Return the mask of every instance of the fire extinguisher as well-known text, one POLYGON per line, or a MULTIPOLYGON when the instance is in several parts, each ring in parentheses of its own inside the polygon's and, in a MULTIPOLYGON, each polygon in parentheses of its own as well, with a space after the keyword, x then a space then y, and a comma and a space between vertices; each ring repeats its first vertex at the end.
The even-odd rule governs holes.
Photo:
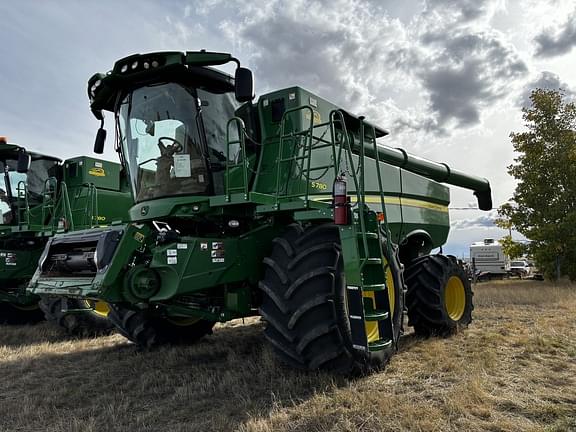
POLYGON ((61 217, 58 221, 57 230, 60 231, 68 231, 70 226, 70 225, 67 219, 63 217, 61 217))
POLYGON ((349 213, 349 203, 347 195, 347 191, 346 178, 344 174, 340 174, 335 180, 333 185, 334 223, 337 225, 348 225, 349 213))

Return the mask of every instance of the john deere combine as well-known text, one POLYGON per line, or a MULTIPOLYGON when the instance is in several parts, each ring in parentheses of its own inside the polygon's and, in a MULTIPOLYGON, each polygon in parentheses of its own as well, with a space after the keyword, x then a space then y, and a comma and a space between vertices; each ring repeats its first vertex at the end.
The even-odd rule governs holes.
POLYGON ((2 222, 0 226, 0 322, 19 323, 33 322, 43 319, 45 313, 48 318, 57 321, 71 332, 84 331, 88 325, 92 330, 110 326, 104 317, 105 311, 72 316, 66 313, 66 308, 87 310, 90 306, 88 302, 56 298, 40 300, 36 295, 27 294, 25 289, 36 269, 39 258, 48 240, 55 232, 89 228, 118 219, 126 219, 126 212, 132 202, 129 193, 120 192, 118 164, 84 157, 68 160, 64 162, 56 158, 26 151, 23 147, 7 143, 3 138, 0 143, 0 165, 3 175, 0 185, 0 207, 2 222))
MULTIPOLYGON (((449 334, 471 323, 472 289, 460 267, 447 256, 428 254, 447 241, 449 190, 442 182, 473 190, 483 211, 491 208, 491 193, 488 181, 377 143, 388 132, 301 88, 292 87, 265 94, 254 104, 252 73, 229 54, 202 52, 138 54, 119 60, 108 74, 96 74, 87 83, 92 112, 104 125, 103 110, 115 113, 116 147, 130 180, 135 204, 129 211, 131 223, 95 230, 56 236, 47 246, 31 285, 32 292, 109 302, 112 306, 110 317, 122 334, 144 348, 161 343, 192 342, 211 332, 214 323, 259 314, 266 323, 265 336, 284 362, 299 368, 343 371, 366 370, 384 364, 394 351, 402 330, 404 310, 408 311, 409 322, 419 334, 449 334), (78 257, 78 266, 52 272, 51 265, 58 254, 79 249, 92 252, 96 260, 78 257), (236 62, 235 78, 209 67, 236 62)), ((106 133, 101 125, 94 150, 101 153, 106 133)))

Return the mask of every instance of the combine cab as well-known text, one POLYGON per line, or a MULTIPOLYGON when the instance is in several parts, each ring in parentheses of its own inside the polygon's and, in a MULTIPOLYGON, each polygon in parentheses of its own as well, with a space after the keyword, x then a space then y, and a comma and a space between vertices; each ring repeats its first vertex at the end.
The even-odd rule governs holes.
MULTIPOLYGON (((122 334, 145 349, 161 343, 193 342, 210 333, 214 323, 259 314, 266 323, 265 335, 282 360, 293 367, 343 372, 364 371, 384 365, 394 351, 401 334, 404 310, 419 335, 450 334, 471 323, 472 295, 468 280, 458 263, 444 255, 429 255, 431 250, 445 244, 449 229, 449 191, 445 183, 474 190, 481 209, 491 209, 491 193, 488 181, 378 143, 388 132, 297 86, 264 94, 253 104, 252 73, 228 54, 204 52, 159 52, 120 59, 110 73, 93 75, 87 86, 93 114, 103 123, 103 110, 116 114, 117 149, 128 174, 135 203, 130 210, 130 224, 55 237, 47 247, 31 285, 31 292, 105 301, 111 305, 110 318, 122 334), (63 253, 78 256, 78 266, 56 273, 50 266, 63 253), (238 64, 234 78, 210 67, 230 62, 238 64)), ((101 125, 94 149, 101 153, 106 135, 101 125)))
POLYGON ((27 151, 21 147, 0 141, 0 165, 4 174, 0 186, 0 209, 2 221, 0 228, 0 321, 8 323, 29 323, 43 319, 47 308, 52 308, 49 317, 68 322, 78 320, 67 318, 61 309, 69 304, 80 305, 86 310, 90 305, 84 300, 43 300, 40 304, 37 296, 26 292, 25 288, 36 270, 38 261, 49 239, 58 231, 81 229, 108 223, 113 220, 126 219, 126 212, 132 202, 129 193, 121 192, 119 183, 114 185, 109 184, 111 178, 119 179, 120 165, 109 162, 83 157, 63 162, 56 158, 27 151), (57 301, 59 310, 53 306, 57 301), (114 204, 108 205, 113 198, 114 204))
POLYGON ((46 181, 50 178, 54 178, 61 163, 60 159, 35 153, 29 153, 22 147, 7 143, 5 137, 0 137, 0 166, 2 177, 0 184, 0 322, 18 324, 36 322, 45 318, 38 305, 38 297, 26 294, 25 287, 34 273, 40 255, 48 238, 52 234, 51 229, 45 230, 45 221, 50 218, 45 212, 44 201, 45 195, 52 192, 46 190, 46 181))

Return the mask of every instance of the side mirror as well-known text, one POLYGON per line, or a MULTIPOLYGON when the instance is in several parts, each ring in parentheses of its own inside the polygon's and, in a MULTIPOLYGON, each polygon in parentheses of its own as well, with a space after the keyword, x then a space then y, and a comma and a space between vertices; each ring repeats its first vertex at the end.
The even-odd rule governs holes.
POLYGON ((94 146, 94 153, 98 154, 102 154, 103 152, 107 133, 106 130, 101 127, 100 127, 97 132, 95 141, 94 146))
POLYGON ((26 151, 22 149, 23 150, 19 150, 18 154, 17 167, 17 172, 20 173, 27 173, 30 167, 31 162, 31 158, 30 156, 26 151))
POLYGON ((247 102, 251 101, 254 97, 254 87, 253 76, 251 70, 246 68, 238 67, 235 73, 235 96, 238 102, 247 102))

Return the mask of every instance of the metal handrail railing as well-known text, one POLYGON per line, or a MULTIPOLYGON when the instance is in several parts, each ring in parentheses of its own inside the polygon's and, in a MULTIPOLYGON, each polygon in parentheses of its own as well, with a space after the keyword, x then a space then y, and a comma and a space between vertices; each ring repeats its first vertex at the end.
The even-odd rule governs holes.
MULTIPOLYGON (((360 117, 359 144, 353 147, 343 111, 336 109, 331 111, 327 122, 314 124, 314 109, 308 105, 286 110, 282 117, 279 135, 274 196, 275 208, 279 208, 280 200, 299 197, 303 197, 304 206, 308 206, 310 195, 310 172, 322 169, 327 171, 333 169, 334 179, 343 174, 348 174, 354 183, 358 220, 364 252, 364 257, 368 257, 367 225, 366 214, 370 211, 366 203, 365 179, 366 175, 366 145, 370 146, 373 153, 377 156, 376 129, 370 124, 367 130, 364 117, 360 117), (292 162, 297 164, 300 169, 298 176, 301 181, 305 181, 304 191, 290 193, 288 186, 291 175, 286 180, 287 184, 283 185, 281 181, 284 164, 292 162), (312 149, 331 148, 332 163, 312 167, 312 149), (287 131, 288 120, 295 113, 303 113, 304 118, 309 118, 310 122, 300 131, 287 131), (324 139, 324 134, 320 137, 314 135, 314 130, 325 126, 330 133, 330 139, 324 139), (285 156, 286 146, 290 140, 297 142, 295 147, 302 150, 294 150, 290 156, 285 156), (358 156, 358 163, 354 162, 354 156, 358 156), (343 165, 347 165, 343 171, 343 165)), ((246 200, 249 193, 247 160, 245 146, 246 132, 243 120, 234 116, 227 123, 226 172, 225 195, 226 201, 230 203, 232 191, 237 190, 242 191, 246 200), (232 186, 230 176, 232 168, 242 166, 242 186, 232 186), (235 144, 240 145, 241 163, 230 163, 230 147, 235 144), (232 127, 236 127, 238 139, 232 140, 232 127)), ((380 158, 375 156, 375 164, 381 209, 387 237, 390 238, 380 165, 380 158)), ((391 253, 389 240, 387 253, 391 253)))
POLYGON ((226 169, 225 192, 226 200, 228 203, 231 199, 231 190, 243 189, 244 195, 244 200, 248 199, 248 186, 249 188, 248 179, 248 161, 246 157, 245 144, 246 133, 244 121, 238 117, 233 117, 227 122, 226 149, 226 169), (230 188, 230 169, 238 166, 242 166, 243 168, 242 172, 243 186, 230 188), (230 145, 239 144, 240 148, 240 157, 243 162, 230 165, 230 145), (238 139, 230 141, 230 127, 232 123, 236 124, 238 139))
POLYGON ((47 218, 50 218, 50 227, 53 231, 56 217, 56 212, 58 204, 56 199, 57 195, 58 182, 55 177, 50 177, 44 181, 43 189, 42 193, 41 224, 44 229, 47 225, 46 224, 47 218))
MULTIPOLYGON (((306 185, 304 195, 304 201, 306 205, 309 201, 310 168, 311 158, 312 141, 314 126, 313 121, 314 115, 313 108, 307 105, 289 109, 284 112, 282 117, 279 140, 279 147, 277 163, 276 177, 275 206, 279 205, 280 180, 282 163, 296 161, 298 157, 303 160, 307 158, 306 167, 306 185), (292 132, 288 134, 286 132, 286 120, 290 114, 300 111, 305 111, 306 109, 309 113, 310 123, 308 128, 299 133, 292 132), (305 140, 303 150, 303 156, 295 156, 284 158, 284 142, 287 137, 293 138, 299 135, 303 135, 305 140)), ((303 194, 285 194, 284 197, 287 198, 299 196, 303 194)))
POLYGON ((28 195, 27 186, 25 181, 22 180, 17 183, 17 204, 18 218, 17 222, 20 229, 24 224, 22 221, 24 214, 26 219, 26 224, 24 225, 30 226, 30 209, 28 199, 28 195), (22 199, 24 202, 24 210, 23 212, 22 205, 22 199))

